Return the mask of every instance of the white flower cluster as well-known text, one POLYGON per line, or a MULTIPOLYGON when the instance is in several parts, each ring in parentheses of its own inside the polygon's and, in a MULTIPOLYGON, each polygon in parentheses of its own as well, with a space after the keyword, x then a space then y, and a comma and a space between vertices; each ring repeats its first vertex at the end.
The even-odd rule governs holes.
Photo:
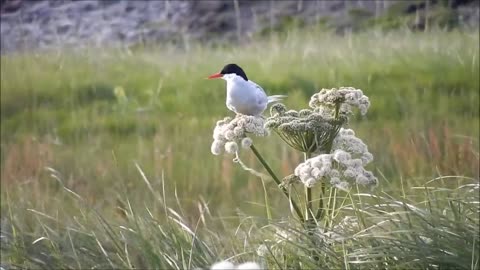
POLYGON ((337 188, 346 190, 350 188, 350 182, 355 182, 358 184, 366 186, 376 186, 378 181, 376 177, 371 172, 364 169, 364 166, 373 160, 373 155, 368 152, 368 148, 359 138, 355 137, 353 130, 341 128, 338 135, 334 140, 331 154, 321 154, 307 160, 296 167, 294 174, 299 177, 303 184, 310 188, 322 179, 325 181, 329 178, 329 183, 337 188))
POLYGON ((352 158, 359 159, 361 160, 363 167, 372 161, 373 161, 373 155, 368 151, 368 147, 362 140, 355 136, 355 132, 351 129, 341 128, 339 132, 335 138, 333 142, 332 150, 342 150, 350 154, 352 158))
MULTIPOLYGON (((272 115, 266 120, 265 125, 266 128, 275 132, 289 145, 295 149, 304 152, 309 152, 322 151, 326 146, 331 144, 338 131, 339 127, 343 124, 345 119, 334 119, 329 111, 329 116, 325 116, 323 111, 306 109, 298 111, 292 110, 287 111, 285 105, 278 103, 271 107, 270 114, 272 115)), ((325 109, 331 110, 329 107, 325 109)))
POLYGON ((222 261, 216 263, 212 265, 210 269, 213 270, 258 270, 265 269, 265 268, 260 266, 258 263, 254 262, 248 262, 237 265, 235 265, 232 263, 228 261, 222 261))
POLYGON ((214 130, 213 135, 214 140, 211 146, 211 152, 215 155, 220 155, 224 148, 227 153, 236 153, 239 148, 238 143, 240 143, 243 148, 247 148, 251 146, 253 142, 252 142, 251 138, 247 137, 247 134, 253 134, 257 136, 267 136, 269 131, 264 128, 264 119, 260 116, 253 116, 237 114, 235 118, 226 117, 222 120, 218 121, 214 130))
POLYGON ((309 106, 313 108, 320 108, 324 106, 332 106, 337 104, 341 104, 340 108, 340 112, 346 114, 351 114, 351 107, 357 107, 362 115, 365 115, 368 110, 370 106, 370 102, 368 97, 363 94, 362 90, 351 87, 341 87, 338 89, 335 88, 331 89, 323 89, 318 93, 312 95, 309 106))

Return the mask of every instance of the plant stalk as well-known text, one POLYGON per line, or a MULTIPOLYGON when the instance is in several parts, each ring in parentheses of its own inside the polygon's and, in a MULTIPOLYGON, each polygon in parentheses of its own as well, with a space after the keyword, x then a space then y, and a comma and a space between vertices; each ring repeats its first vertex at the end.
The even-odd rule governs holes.
MULTIPOLYGON (((315 217, 314 217, 313 213, 312 192, 312 188, 310 187, 305 186, 305 191, 306 215, 306 219, 303 227, 307 229, 307 233, 311 240, 313 245, 317 245, 314 237, 314 232, 316 225, 315 217)), ((312 249, 311 254, 311 255, 314 260, 314 261, 318 261, 319 259, 318 255, 312 249)), ((304 153, 304 161, 308 160, 311 156, 311 153, 308 151, 304 153)))
POLYGON ((267 171, 287 198, 292 206, 298 217, 302 223, 304 222, 304 218, 299 207, 298 206, 291 198, 289 193, 287 189, 281 185, 281 181, 279 179, 275 174, 268 164, 263 158, 253 144, 250 147, 253 152, 257 158, 262 164, 267 171))
MULTIPOLYGON (((306 211, 305 215, 307 223, 310 223, 312 220, 313 222, 313 216, 312 197, 312 188, 310 187, 306 187, 305 185, 305 195, 306 211)), ((305 161, 310 158, 311 155, 310 152, 305 152, 304 155, 304 161, 305 161)))

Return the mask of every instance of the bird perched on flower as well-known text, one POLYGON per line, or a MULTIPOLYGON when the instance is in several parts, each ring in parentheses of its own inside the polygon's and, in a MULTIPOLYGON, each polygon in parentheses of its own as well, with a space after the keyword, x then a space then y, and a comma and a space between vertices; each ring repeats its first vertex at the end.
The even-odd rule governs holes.
POLYGON ((241 67, 235 64, 226 64, 220 72, 210 75, 207 79, 222 78, 227 82, 227 92, 226 105, 228 109, 238 114, 250 115, 254 116, 261 115, 269 103, 278 101, 285 97, 284 95, 279 95, 267 96, 264 90, 258 85, 249 79, 241 67))

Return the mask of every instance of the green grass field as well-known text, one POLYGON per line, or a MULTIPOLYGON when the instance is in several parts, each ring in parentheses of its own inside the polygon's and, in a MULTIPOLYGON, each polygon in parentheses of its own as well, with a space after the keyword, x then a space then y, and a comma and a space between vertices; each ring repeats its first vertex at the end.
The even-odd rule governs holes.
MULTIPOLYGON (((341 36, 309 30, 289 32, 269 38, 259 39, 241 47, 215 47, 191 43, 181 49, 168 45, 151 48, 114 49, 67 49, 42 53, 23 53, 2 55, 1 62, 1 201, 2 265, 32 268, 207 268, 214 262, 229 258, 235 262, 251 260, 262 263, 270 269, 341 268, 363 269, 450 268, 479 269, 479 228, 479 33, 437 30, 421 33, 400 30, 387 33, 367 32, 341 36), (205 79, 229 62, 237 63, 270 94, 287 94, 286 106, 296 109, 307 108, 310 95, 324 88, 352 86, 363 90, 373 104, 366 116, 354 115, 349 125, 368 146, 375 159, 369 167, 381 181, 375 191, 343 194, 347 201, 342 216, 352 216, 359 220, 359 227, 347 227, 344 241, 331 243, 311 243, 286 210, 289 206, 273 181, 266 179, 264 188, 262 180, 241 169, 228 154, 217 156, 211 154, 212 131, 216 121, 232 114, 225 106, 225 82, 205 79), (275 230, 289 230, 294 237, 275 242, 275 230), (270 248, 266 256, 259 256, 256 251, 262 243, 270 248), (315 259, 308 255, 313 250, 322 255, 315 259), (273 214, 268 220, 266 208, 273 214)), ((253 141, 280 177, 290 174, 303 157, 273 135, 253 141)), ((262 167, 251 152, 242 149, 241 158, 247 165, 261 171, 262 167)))

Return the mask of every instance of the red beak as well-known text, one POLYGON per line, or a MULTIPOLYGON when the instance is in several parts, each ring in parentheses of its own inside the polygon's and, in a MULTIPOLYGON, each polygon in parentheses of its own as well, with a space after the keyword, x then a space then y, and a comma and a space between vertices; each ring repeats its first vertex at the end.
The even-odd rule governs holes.
POLYGON ((219 78, 223 77, 223 74, 219 73, 214 73, 216 74, 213 74, 209 76, 208 75, 208 79, 212 79, 219 78))

